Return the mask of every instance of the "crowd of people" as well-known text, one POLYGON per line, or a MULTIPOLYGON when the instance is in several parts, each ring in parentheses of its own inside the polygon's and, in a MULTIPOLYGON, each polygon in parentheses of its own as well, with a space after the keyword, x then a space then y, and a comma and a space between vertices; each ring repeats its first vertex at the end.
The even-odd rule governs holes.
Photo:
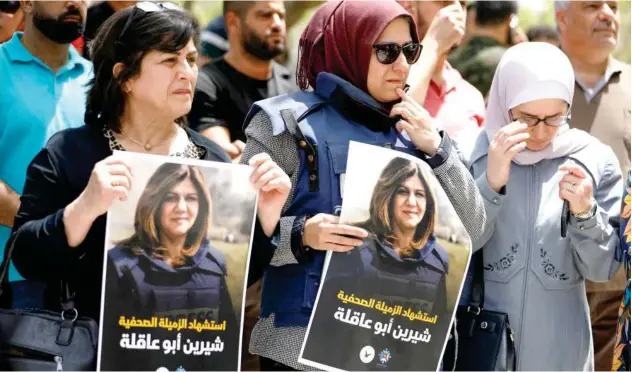
MULTIPOLYGON (((474 253, 460 301, 469 303, 473 267, 479 262, 484 268, 486 308, 508 314, 514 332, 519 370, 630 370, 630 140, 631 132, 630 65, 614 58, 621 19, 618 1, 555 1, 555 27, 539 25, 525 32, 518 25, 518 1, 431 1, 383 0, 376 2, 334 1, 319 6, 300 37, 297 67, 283 65, 281 57, 287 52, 286 8, 283 1, 223 1, 223 14, 202 28, 191 14, 174 4, 128 1, 0 1, 0 212, 0 247, 14 246, 9 281, 24 284, 14 296, 13 307, 39 306, 59 311, 59 280, 70 283, 80 313, 99 320, 106 212, 114 200, 127 197, 132 178, 127 164, 111 155, 116 150, 246 164, 254 168, 252 183, 260 193, 246 297, 242 365, 243 370, 304 370, 298 356, 318 290, 326 251, 345 252, 365 244, 366 229, 339 223, 340 192, 349 141, 391 146, 428 162, 468 232, 474 253)), ((412 256, 419 247, 389 242, 393 249, 412 256)))

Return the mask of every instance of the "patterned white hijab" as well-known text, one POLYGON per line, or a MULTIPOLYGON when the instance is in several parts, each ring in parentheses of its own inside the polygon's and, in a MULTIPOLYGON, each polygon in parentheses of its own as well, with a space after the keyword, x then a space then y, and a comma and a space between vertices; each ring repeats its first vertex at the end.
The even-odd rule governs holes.
MULTIPOLYGON (((567 56, 558 48, 548 43, 542 42, 525 42, 512 47, 505 52, 498 66, 494 76, 489 96, 485 122, 485 130, 491 143, 498 130, 510 123, 509 110, 521 104, 535 100, 557 98, 566 101, 570 106, 573 98, 575 80, 573 68, 567 56)), ((543 160, 567 156, 587 146, 590 141, 590 135, 583 131, 569 128, 567 124, 560 127, 555 137, 549 146, 539 151, 530 151, 526 149, 517 155, 514 160, 517 164, 528 165, 534 164, 543 160)))

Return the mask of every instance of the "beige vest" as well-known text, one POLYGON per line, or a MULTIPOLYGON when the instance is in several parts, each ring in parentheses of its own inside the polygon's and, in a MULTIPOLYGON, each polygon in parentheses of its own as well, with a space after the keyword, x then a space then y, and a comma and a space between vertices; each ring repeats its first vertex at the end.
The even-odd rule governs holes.
MULTIPOLYGON (((596 95, 589 104, 586 100, 583 89, 576 83, 571 115, 571 127, 584 130, 612 148, 617 157, 624 177, 630 168, 631 158, 630 146, 631 142, 631 99, 630 88, 631 82, 630 67, 631 66, 611 58, 612 67, 621 72, 615 72, 607 83, 596 95)), ((611 281, 604 283, 595 283, 587 281, 586 287, 588 292, 595 292, 623 290, 627 281, 622 267, 611 281)))

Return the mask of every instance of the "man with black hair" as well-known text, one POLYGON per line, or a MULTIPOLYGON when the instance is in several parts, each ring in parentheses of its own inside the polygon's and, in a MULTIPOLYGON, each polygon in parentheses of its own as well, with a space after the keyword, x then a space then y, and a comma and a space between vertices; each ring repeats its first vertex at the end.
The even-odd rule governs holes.
POLYGON ((475 23, 472 37, 467 44, 453 52, 448 59, 452 66, 457 69, 466 80, 473 85, 487 98, 496 68, 504 52, 517 41, 515 37, 516 33, 518 5, 516 1, 476 1, 475 6, 475 23))
POLYGON ((230 50, 221 58, 204 65, 200 71, 192 108, 188 118, 190 126, 222 147, 233 159, 238 160, 245 146, 244 120, 252 104, 257 101, 296 90, 289 71, 272 59, 285 52, 286 44, 285 8, 282 1, 224 1, 224 17, 230 50))
MULTIPOLYGON (((245 147, 244 120, 254 102, 278 95, 298 90, 288 70, 273 59, 285 52, 286 44, 285 6, 282 1, 223 1, 223 14, 228 41, 229 49, 223 56, 204 65, 200 70, 192 106, 188 119, 190 127, 220 145, 237 163, 245 147)), ((260 306, 261 282, 257 281, 247 290, 244 323, 244 338, 242 352, 242 370, 259 370, 259 360, 248 352, 250 334, 259 316, 260 306)))
MULTIPOLYGON (((84 125, 85 103, 88 83, 93 75, 92 64, 80 56, 69 44, 82 35, 85 27, 86 1, 21 1, 21 10, 24 15, 24 32, 14 32, 12 38, 0 45, 0 256, 10 235, 14 219, 19 207, 28 165, 52 135, 61 130, 84 125)), ((11 281, 20 280, 20 275, 11 264, 9 275, 11 281)))
POLYGON ((547 42, 558 47, 560 46, 560 43, 558 31, 552 26, 547 24, 542 24, 538 25, 535 25, 528 29, 527 33, 527 37, 529 41, 534 42, 547 42))
POLYGON ((212 61, 221 58, 229 49, 229 45, 225 25, 225 21, 223 16, 218 16, 212 20, 202 32, 200 38, 200 44, 198 60, 198 66, 202 67, 206 64, 212 61))
POLYGON ((88 8, 87 15, 86 26, 83 38, 82 55, 89 60, 89 43, 95 38, 98 31, 102 24, 111 16, 118 11, 135 5, 136 1, 124 1, 119 0, 115 1, 103 1, 100 3, 94 4, 88 8))

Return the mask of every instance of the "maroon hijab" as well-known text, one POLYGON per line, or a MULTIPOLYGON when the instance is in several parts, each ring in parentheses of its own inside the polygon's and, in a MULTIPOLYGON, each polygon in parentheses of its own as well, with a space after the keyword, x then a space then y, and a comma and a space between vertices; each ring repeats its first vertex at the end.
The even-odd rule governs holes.
POLYGON ((328 1, 317 10, 302 35, 299 43, 300 55, 298 70, 298 83, 300 88, 304 90, 309 86, 315 88, 317 75, 321 72, 329 72, 347 81, 368 94, 367 81, 369 64, 373 50, 372 46, 388 25, 395 19, 402 16, 409 20, 411 27, 411 34, 413 42, 419 42, 415 24, 413 19, 405 9, 393 0, 381 1, 328 1))

